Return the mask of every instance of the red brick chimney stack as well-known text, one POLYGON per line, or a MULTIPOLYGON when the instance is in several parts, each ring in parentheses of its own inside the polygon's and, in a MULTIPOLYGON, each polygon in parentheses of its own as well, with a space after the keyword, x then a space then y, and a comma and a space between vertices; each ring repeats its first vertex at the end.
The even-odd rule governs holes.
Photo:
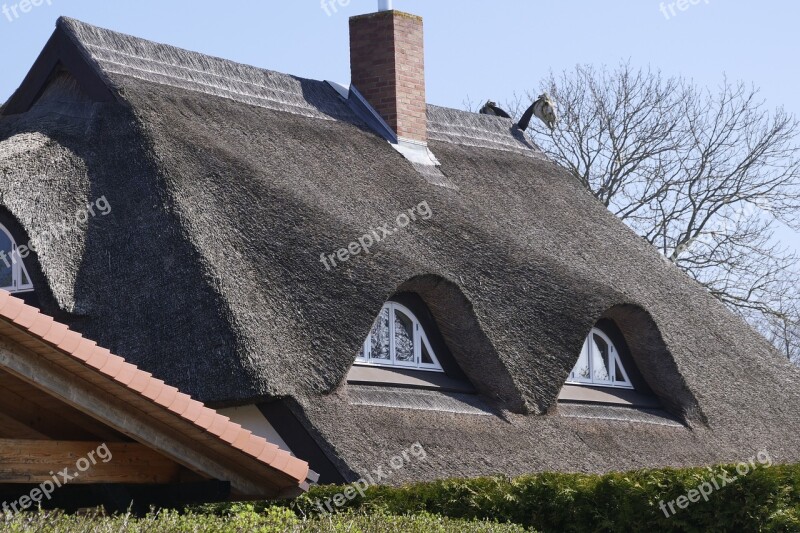
POLYGON ((427 114, 425 90, 423 21, 421 17, 393 10, 386 10, 375 13, 350 18, 351 82, 378 113, 394 130, 401 139, 427 143, 427 114))

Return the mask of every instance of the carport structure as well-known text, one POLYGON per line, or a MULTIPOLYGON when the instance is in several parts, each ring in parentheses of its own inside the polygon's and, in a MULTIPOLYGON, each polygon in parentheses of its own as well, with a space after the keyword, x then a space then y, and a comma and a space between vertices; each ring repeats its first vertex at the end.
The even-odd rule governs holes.
POLYGON ((146 509, 151 505, 178 505, 193 502, 291 497, 306 489, 316 476, 305 463, 161 381, 3 291, 0 291, 0 498, 8 510, 20 510, 32 506, 75 508, 101 504, 114 509, 127 509, 132 502, 136 509, 146 509))

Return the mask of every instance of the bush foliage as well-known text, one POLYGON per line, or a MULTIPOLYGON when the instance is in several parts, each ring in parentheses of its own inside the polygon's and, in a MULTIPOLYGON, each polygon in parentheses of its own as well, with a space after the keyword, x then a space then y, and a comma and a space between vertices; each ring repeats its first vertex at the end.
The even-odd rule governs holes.
MULTIPOLYGON (((342 510, 377 511, 398 515, 423 512, 459 519, 487 519, 516 524, 542 531, 565 532, 623 532, 634 531, 687 532, 728 531, 800 531, 800 465, 773 466, 768 468, 760 465, 744 476, 737 474, 735 465, 702 468, 647 470, 598 476, 575 474, 538 474, 511 479, 499 477, 441 481, 398 487, 371 487, 342 506, 342 510), (659 503, 674 501, 722 475, 736 480, 708 494, 708 501, 701 499, 683 509, 674 504, 675 514, 667 518, 659 503)), ((320 486, 290 504, 298 516, 313 516, 319 513, 318 501, 324 502, 344 489, 336 486, 320 486)))
POLYGON ((19 532, 114 531, 237 532, 241 531, 280 532, 369 532, 514 533, 525 531, 564 532, 627 532, 631 531, 666 532, 800 532, 800 465, 757 467, 745 475, 738 475, 735 465, 704 468, 647 470, 598 476, 577 474, 538 474, 515 478, 491 477, 462 480, 448 480, 397 487, 371 487, 358 494, 349 486, 319 486, 292 502, 262 502, 255 504, 224 504, 194 507, 183 512, 160 511, 143 518, 127 516, 73 516, 44 512, 0 516, 0 530, 19 532), (707 501, 701 499, 682 508, 675 505, 676 513, 668 518, 659 504, 677 500, 704 484, 723 477, 735 480, 710 492, 707 501), (319 512, 329 501, 335 513, 319 512), (344 504, 337 508, 333 503, 336 495, 344 504), (342 494, 356 495, 351 499, 343 498, 342 494))
POLYGON ((269 507, 256 513, 252 505, 234 505, 221 515, 166 511, 156 512, 139 519, 129 515, 108 517, 100 515, 90 516, 65 515, 57 512, 39 512, 0 516, 0 529, 15 533, 70 533, 74 532, 111 533, 157 532, 172 533, 309 533, 314 532, 395 533, 522 533, 526 530, 520 526, 511 524, 501 524, 485 521, 463 521, 424 513, 412 516, 394 516, 380 512, 369 514, 349 512, 327 517, 299 518, 290 510, 283 507, 269 507))

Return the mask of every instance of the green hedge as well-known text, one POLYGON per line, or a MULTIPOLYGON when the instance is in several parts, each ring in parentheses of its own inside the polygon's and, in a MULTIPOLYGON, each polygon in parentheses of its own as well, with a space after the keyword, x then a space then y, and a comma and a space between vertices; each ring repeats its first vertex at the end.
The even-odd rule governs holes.
POLYGON ((178 512, 165 511, 140 519, 127 516, 104 517, 69 516, 58 513, 39 512, 0 516, 0 530, 21 532, 36 531, 163 531, 360 532, 520 533, 526 529, 547 532, 678 532, 735 531, 800 532, 800 465, 759 467, 744 475, 737 474, 735 465, 709 468, 649 470, 598 476, 571 474, 539 474, 510 479, 500 477, 442 481, 398 487, 372 487, 363 491, 363 496, 350 486, 326 486, 313 488, 309 493, 291 502, 202 506, 178 512), (659 502, 675 501, 713 479, 735 476, 736 480, 707 494, 707 502, 702 499, 683 508, 673 505, 677 513, 667 518, 659 502), (319 512, 328 500, 335 514, 319 512), (336 495, 344 504, 337 508, 333 503, 336 495))
POLYGON ((81 532, 104 533, 253 533, 412 533, 525 533, 520 525, 501 524, 485 521, 466 521, 426 514, 407 516, 395 516, 384 513, 344 513, 328 517, 299 518, 288 509, 272 507, 256 513, 251 505, 232 506, 222 515, 187 513, 166 510, 152 513, 144 518, 136 518, 129 515, 105 516, 67 515, 57 512, 40 511, 13 515, 0 515, 0 530, 15 533, 62 533, 81 532))
POLYGON ((432 482, 399 487, 373 486, 338 508, 333 505, 334 495, 344 493, 346 487, 332 486, 315 487, 305 495, 288 504, 300 516, 319 516, 319 503, 331 498, 331 506, 336 512, 357 510, 363 513, 381 512, 396 515, 427 513, 458 519, 497 520, 543 531, 612 532, 647 531, 655 532, 758 531, 800 531, 800 465, 764 467, 760 465, 745 476, 739 476, 734 465, 706 468, 649 470, 598 476, 574 474, 541 474, 514 478, 484 478, 432 482), (676 513, 668 518, 658 504, 673 501, 715 478, 721 486, 720 476, 739 477, 733 482, 712 491, 705 502, 702 498, 683 509, 673 504, 676 513))

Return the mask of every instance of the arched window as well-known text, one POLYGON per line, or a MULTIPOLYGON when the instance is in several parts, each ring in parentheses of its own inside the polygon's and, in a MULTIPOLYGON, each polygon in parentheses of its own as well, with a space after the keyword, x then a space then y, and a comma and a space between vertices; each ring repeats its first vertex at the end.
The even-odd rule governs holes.
POLYGON ((4 226, 0 225, 0 288, 9 292, 23 292, 33 290, 33 286, 18 250, 16 243, 10 233, 4 226))
POLYGON ((634 388, 630 381, 627 373, 624 368, 618 351, 611 339, 601 330, 597 328, 593 328, 585 341, 579 358, 566 383, 630 389, 634 388))
POLYGON ((356 359, 356 363, 368 365, 400 367, 422 370, 444 372, 419 321, 409 309, 399 303, 389 302, 384 305, 356 359))

